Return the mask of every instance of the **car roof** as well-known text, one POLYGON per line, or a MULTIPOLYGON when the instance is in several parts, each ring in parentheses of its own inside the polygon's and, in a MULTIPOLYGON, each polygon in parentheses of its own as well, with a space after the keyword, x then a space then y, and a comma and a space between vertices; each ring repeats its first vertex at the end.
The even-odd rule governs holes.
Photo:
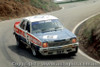
POLYGON ((24 18, 24 20, 27 20, 31 22, 39 21, 46 20, 55 19, 59 19, 57 17, 50 15, 35 15, 37 16, 32 16, 24 18))

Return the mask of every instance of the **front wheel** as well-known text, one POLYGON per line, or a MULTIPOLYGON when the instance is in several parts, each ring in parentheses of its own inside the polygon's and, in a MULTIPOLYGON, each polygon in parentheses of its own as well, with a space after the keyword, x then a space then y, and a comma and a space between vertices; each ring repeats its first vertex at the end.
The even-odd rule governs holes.
POLYGON ((40 54, 38 50, 36 50, 36 48, 32 46, 31 48, 33 56, 38 57, 39 57, 40 54))
POLYGON ((70 53, 72 56, 76 55, 77 51, 78 53, 78 48, 77 46, 75 51, 70 53))

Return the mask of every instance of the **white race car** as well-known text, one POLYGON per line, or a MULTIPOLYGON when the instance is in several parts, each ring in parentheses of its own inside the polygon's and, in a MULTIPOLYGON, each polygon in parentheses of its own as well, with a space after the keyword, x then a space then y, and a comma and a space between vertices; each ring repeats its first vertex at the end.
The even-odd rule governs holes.
POLYGON ((36 15, 38 16, 33 16, 24 18, 21 22, 15 22, 14 27, 14 32, 17 43, 18 46, 22 46, 23 48, 23 44, 27 46, 26 47, 32 48, 31 49, 34 56, 47 55, 63 54, 66 54, 71 53, 76 54, 78 50, 78 44, 76 36, 71 32, 67 29, 63 27, 63 25, 59 22, 58 18, 50 15, 36 15))

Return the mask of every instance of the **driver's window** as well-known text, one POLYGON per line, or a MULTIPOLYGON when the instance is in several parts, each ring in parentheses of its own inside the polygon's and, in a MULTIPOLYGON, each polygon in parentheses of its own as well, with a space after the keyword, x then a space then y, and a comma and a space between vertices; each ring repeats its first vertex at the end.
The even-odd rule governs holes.
POLYGON ((24 19, 20 25, 21 28, 24 29, 25 29, 25 21, 24 19))

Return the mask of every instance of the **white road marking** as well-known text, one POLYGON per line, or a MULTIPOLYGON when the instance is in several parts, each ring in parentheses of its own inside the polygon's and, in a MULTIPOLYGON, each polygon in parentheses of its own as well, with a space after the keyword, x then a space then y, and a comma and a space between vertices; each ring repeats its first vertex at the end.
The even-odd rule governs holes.
MULTIPOLYGON (((73 30, 71 31, 74 33, 75 33, 78 27, 87 20, 99 14, 100 14, 100 13, 96 13, 98 14, 95 14, 89 17, 82 21, 78 24, 77 24, 73 30)), ((100 62, 96 60, 89 56, 79 49, 79 53, 91 60, 95 62, 100 64, 100 62)))

